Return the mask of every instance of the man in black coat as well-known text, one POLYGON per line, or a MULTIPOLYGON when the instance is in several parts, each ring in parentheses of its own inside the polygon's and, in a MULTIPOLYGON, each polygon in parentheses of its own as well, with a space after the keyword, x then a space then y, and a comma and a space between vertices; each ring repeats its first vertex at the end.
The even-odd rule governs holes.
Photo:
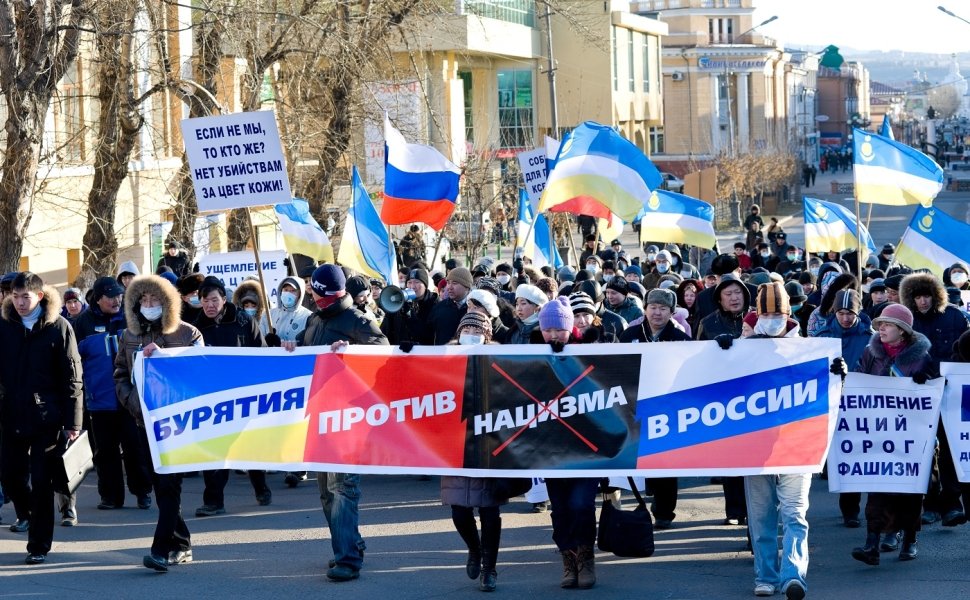
POLYGON ((406 302, 399 311, 386 313, 380 327, 390 344, 398 345, 402 342, 430 345, 432 341, 430 328, 428 323, 431 312, 438 301, 438 294, 430 290, 430 278, 427 270, 419 267, 409 270, 406 283, 407 288, 414 292, 416 296, 414 300, 406 302))
POLYGON ((77 439, 82 424, 82 367, 74 332, 67 320, 60 316, 60 295, 53 288, 45 287, 41 278, 30 272, 21 272, 13 279, 11 295, 3 301, 0 324, 0 384, 5 392, 0 396, 0 424, 3 432, 0 444, 0 482, 15 508, 17 521, 10 530, 28 533, 26 565, 44 563, 52 545, 54 521, 54 493, 46 457, 47 450, 61 441, 77 439))
MULTIPOLYGON (((266 343, 256 322, 230 302, 227 302, 226 290, 221 280, 212 275, 204 279, 198 293, 202 304, 202 312, 193 324, 201 332, 205 346, 226 347, 265 347, 266 343)), ((224 500, 224 491, 229 475, 229 469, 203 471, 205 486, 203 493, 203 505, 196 510, 196 517, 211 516, 225 513, 224 500)), ((267 485, 264 471, 250 470, 248 473, 259 505, 264 506, 271 504, 272 494, 267 485)))
MULTIPOLYGON (((712 263, 711 270, 718 278, 719 283, 722 276, 730 274, 739 280, 741 272, 737 257, 727 254, 722 254, 715 258, 712 263)), ((696 318, 698 322, 715 311, 718 305, 715 287, 707 288, 698 293, 695 303, 696 307, 696 318)), ((756 296, 757 290, 752 285, 744 284, 748 291, 747 295, 748 301, 756 296)), ((698 332, 694 332, 695 338, 698 332)))
POLYGON ((165 266, 169 267, 178 279, 190 273, 191 267, 186 253, 180 250, 178 243, 174 241, 170 241, 167 245, 167 252, 159 260, 156 267, 156 272, 165 266))
POLYGON ((474 282, 470 271, 464 267, 458 267, 450 270, 447 276, 447 284, 445 289, 447 296, 439 301, 434 307, 429 315, 428 324, 431 336, 431 342, 435 345, 443 345, 448 343, 454 336, 457 330, 458 324, 467 311, 466 299, 468 294, 474 287, 474 282))

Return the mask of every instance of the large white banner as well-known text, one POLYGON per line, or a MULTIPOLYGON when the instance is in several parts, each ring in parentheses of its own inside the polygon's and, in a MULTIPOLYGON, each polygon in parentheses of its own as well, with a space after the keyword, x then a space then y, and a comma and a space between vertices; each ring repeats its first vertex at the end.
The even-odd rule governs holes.
POLYGON ((291 202, 291 193, 281 143, 273 110, 249 112, 181 120, 181 127, 199 211, 220 211, 241 207, 270 205, 291 202))
POLYGON ((941 415, 954 464, 959 481, 964 482, 970 482, 970 364, 964 363, 941 363, 941 372, 948 382, 943 400, 941 415))
POLYGON ((160 351, 135 365, 155 467, 163 473, 221 468, 307 470, 370 473, 415 473, 487 476, 499 471, 525 477, 678 476, 820 472, 835 425, 840 379, 829 373, 830 362, 841 351, 838 339, 745 339, 722 351, 715 342, 568 345, 560 354, 543 345, 415 347, 409 354, 389 346, 352 346, 333 354, 328 347, 297 348, 292 354, 276 348, 189 348, 160 351))
MULTIPOLYGON (((249 278, 258 278, 258 268, 253 253, 248 251, 210 254, 199 259, 199 271, 205 276, 217 276, 227 288, 227 295, 230 301, 234 290, 244 281, 249 278)), ((286 256, 285 251, 262 251, 260 255, 267 294, 269 298, 270 307, 274 309, 277 305, 277 290, 280 283, 287 275, 287 269, 284 260, 286 256)))
POLYGON ((918 385, 908 378, 850 373, 844 382, 835 435, 828 457, 828 479, 830 492, 872 492, 925 493, 928 484, 945 379, 941 377, 918 385))

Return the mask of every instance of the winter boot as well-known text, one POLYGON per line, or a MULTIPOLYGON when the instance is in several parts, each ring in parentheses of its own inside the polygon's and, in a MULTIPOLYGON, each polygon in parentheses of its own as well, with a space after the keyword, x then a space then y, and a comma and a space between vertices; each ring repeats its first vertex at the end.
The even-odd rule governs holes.
POLYGON ((477 523, 472 513, 453 513, 452 516, 454 525, 468 548, 468 555, 466 565, 466 574, 471 580, 478 579, 481 572, 481 563, 482 559, 481 548, 477 523))
POLYGON ((860 561, 873 566, 879 565, 880 561, 879 545, 880 541, 880 536, 879 532, 868 532, 864 547, 857 547, 852 550, 852 557, 860 561))
POLYGON ((561 588, 575 588, 578 584, 578 569, 576 552, 572 550, 565 550, 561 552, 563 563, 563 575, 561 581, 561 588))
POLYGON ((894 552, 899 549, 899 542, 902 537, 902 531, 896 532, 886 533, 883 537, 880 547, 880 552, 894 552))
POLYGON ((588 589, 593 587, 596 582, 594 555, 594 549, 590 546, 581 546, 577 548, 577 569, 578 573, 577 582, 577 586, 581 589, 588 589))
POLYGON ((486 592, 490 592, 495 591, 497 583, 497 574, 496 570, 497 558, 501 534, 501 518, 498 518, 493 521, 482 521, 482 533, 481 537, 482 547, 480 590, 486 592))
POLYGON ((905 531, 899 556, 899 561, 907 561, 916 560, 918 553, 918 545, 915 531, 905 531))

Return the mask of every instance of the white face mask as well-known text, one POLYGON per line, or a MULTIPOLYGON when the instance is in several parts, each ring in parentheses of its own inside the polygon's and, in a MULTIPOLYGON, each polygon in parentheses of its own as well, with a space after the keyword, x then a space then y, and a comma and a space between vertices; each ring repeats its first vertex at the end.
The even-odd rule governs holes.
POLYGON ((950 279, 952 283, 958 286, 965 284, 968 280, 968 275, 964 273, 960 272, 951 273, 950 279))
POLYGON ((280 296, 281 304, 286 308, 291 308, 295 306, 297 302, 297 295, 291 292, 283 292, 280 296))
POLYGON ((777 336, 784 332, 787 321, 787 316, 762 316, 758 318, 754 331, 757 334, 765 335, 773 337, 777 336))
POLYGON ((191 296, 188 301, 191 306, 196 307, 200 306, 201 304, 201 300, 197 297, 199 296, 191 296))
POLYGON ((163 310, 163 306, 156 306, 152 307, 140 307, 140 311, 142 315, 149 321, 154 321, 158 320, 162 316, 163 310))
POLYGON ((497 277, 498 282, 503 286, 508 284, 511 280, 511 276, 503 273, 504 274, 499 274, 497 277))
POLYGON ((587 264, 586 269, 589 273, 593 274, 597 273, 599 267, 595 264, 587 264))
POLYGON ((604 274, 602 278, 604 283, 608 283, 612 281, 614 277, 614 275, 610 274, 604 274))
POLYGON ((656 254, 654 253, 649 253, 646 255, 646 259, 648 262, 652 262, 655 260, 656 256, 656 254))
POLYGON ((768 251, 764 251, 760 252, 761 257, 765 258, 769 258, 770 256, 770 252, 768 251))
POLYGON ((479 345, 484 344, 485 340, 484 335, 478 334, 462 333, 459 337, 459 345, 479 345))

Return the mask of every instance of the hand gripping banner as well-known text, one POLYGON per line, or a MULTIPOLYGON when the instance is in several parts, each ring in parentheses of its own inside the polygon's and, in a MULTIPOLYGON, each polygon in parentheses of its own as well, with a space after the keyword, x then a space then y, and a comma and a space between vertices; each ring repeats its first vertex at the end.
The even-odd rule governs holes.
POLYGON ((575 345, 556 355, 546 345, 417 347, 409 354, 390 347, 351 346, 335 354, 324 348, 300 348, 291 354, 279 349, 191 348, 159 351, 150 359, 139 358, 135 372, 155 467, 163 473, 222 468, 330 471, 399 474, 513 475, 535 477, 609 476, 655 476, 816 472, 821 469, 834 429, 841 380, 827 371, 840 346, 837 339, 739 339, 728 351, 711 342, 575 345))

